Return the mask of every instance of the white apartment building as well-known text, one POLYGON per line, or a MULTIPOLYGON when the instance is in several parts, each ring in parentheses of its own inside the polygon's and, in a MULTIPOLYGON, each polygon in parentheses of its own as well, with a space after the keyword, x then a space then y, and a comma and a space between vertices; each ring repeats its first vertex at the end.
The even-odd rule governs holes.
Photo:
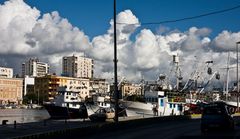
POLYGON ((0 77, 3 78, 13 78, 13 69, 12 68, 0 67, 0 77))
POLYGON ((62 72, 63 76, 73 77, 82 78, 92 78, 93 76, 93 60, 89 58, 77 56, 72 55, 74 56, 69 56, 63 57, 62 66, 62 72))
POLYGON ((23 77, 27 75, 33 77, 40 77, 44 76, 49 73, 49 65, 46 63, 38 61, 40 60, 36 58, 30 58, 29 60, 22 64, 22 75, 23 77))

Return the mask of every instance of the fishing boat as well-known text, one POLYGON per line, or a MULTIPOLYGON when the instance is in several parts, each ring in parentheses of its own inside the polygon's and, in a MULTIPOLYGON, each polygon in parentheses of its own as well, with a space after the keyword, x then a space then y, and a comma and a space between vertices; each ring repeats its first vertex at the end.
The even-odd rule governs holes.
POLYGON ((162 90, 162 87, 159 86, 159 84, 152 84, 148 86, 149 90, 146 90, 144 96, 144 98, 145 102, 132 101, 124 100, 121 103, 126 107, 128 116, 137 116, 141 115, 150 116, 164 116, 177 115, 181 115, 183 112, 183 107, 185 103, 181 98, 181 100, 177 97, 173 99, 172 97, 170 100, 170 94, 174 92, 169 92, 165 90, 162 90))
POLYGON ((66 91, 59 91, 57 96, 55 97, 53 101, 49 102, 45 102, 44 105, 45 108, 48 112, 52 119, 64 119, 81 118, 87 118, 88 116, 86 106, 81 100, 78 96, 79 93, 78 92, 66 91))

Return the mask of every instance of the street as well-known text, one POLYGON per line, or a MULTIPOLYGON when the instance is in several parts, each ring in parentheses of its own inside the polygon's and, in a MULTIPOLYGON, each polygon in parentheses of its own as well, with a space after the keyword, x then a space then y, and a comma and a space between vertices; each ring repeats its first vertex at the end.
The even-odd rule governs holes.
POLYGON ((200 130, 200 119, 194 119, 196 120, 176 121, 170 121, 152 124, 150 125, 145 125, 132 128, 127 128, 123 130, 119 130, 115 131, 98 133, 90 135, 85 136, 84 138, 91 139, 101 138, 106 139, 113 139, 111 138, 118 139, 135 139, 144 138, 142 139, 149 138, 170 139, 179 138, 177 139, 194 138, 213 138, 211 139, 218 138, 227 138, 225 139, 234 138, 239 138, 240 134, 240 129, 237 125, 234 131, 230 132, 224 131, 212 131, 205 134, 202 134, 200 130))

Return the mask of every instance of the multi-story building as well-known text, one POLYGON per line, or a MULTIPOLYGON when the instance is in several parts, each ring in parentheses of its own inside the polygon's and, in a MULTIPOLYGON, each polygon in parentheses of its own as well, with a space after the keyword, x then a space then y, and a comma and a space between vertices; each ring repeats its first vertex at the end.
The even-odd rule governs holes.
POLYGON ((25 76, 25 78, 23 80, 23 85, 24 83, 23 90, 23 95, 24 97, 27 93, 30 94, 28 93, 33 93, 33 89, 32 89, 34 85, 35 78, 33 77, 25 76))
POLYGON ((121 86, 122 96, 126 96, 137 95, 141 95, 142 87, 140 85, 128 83, 123 83, 121 86))
POLYGON ((11 68, 0 67, 0 78, 13 78, 13 69, 11 68))
POLYGON ((22 102, 22 96, 23 84, 23 80, 19 78, 0 78, 0 104, 5 104, 12 103, 21 104, 22 102))
POLYGON ((57 95, 59 86, 60 87, 65 87, 67 91, 70 91, 79 92, 79 96, 84 100, 85 98, 89 96, 89 79, 79 78, 65 77, 53 75, 47 75, 43 77, 36 77, 35 79, 35 83, 34 88, 36 95, 40 96, 41 99, 44 99, 39 102, 53 99, 55 95, 57 95))
POLYGON ((90 95, 95 93, 98 94, 106 94, 110 92, 110 84, 105 80, 107 79, 104 79, 94 78, 90 80, 90 93, 91 93, 90 95))
POLYGON ((92 78, 93 76, 93 60, 89 58, 77 56, 72 55, 74 56, 69 56, 63 57, 62 70, 62 75, 65 76, 71 77, 84 78, 92 78))
MULTIPOLYGON (((137 84, 133 84, 129 82, 123 82, 118 86, 119 92, 119 98, 121 98, 134 95, 141 96, 142 94, 142 86, 137 84)), ((114 86, 112 83, 110 86, 110 91, 112 96, 115 97, 114 94, 114 86)))
POLYGON ((49 73, 49 65, 46 63, 38 61, 40 60, 36 58, 30 58, 29 60, 22 64, 22 77, 26 76, 26 75, 34 77, 40 77, 44 76, 49 73))

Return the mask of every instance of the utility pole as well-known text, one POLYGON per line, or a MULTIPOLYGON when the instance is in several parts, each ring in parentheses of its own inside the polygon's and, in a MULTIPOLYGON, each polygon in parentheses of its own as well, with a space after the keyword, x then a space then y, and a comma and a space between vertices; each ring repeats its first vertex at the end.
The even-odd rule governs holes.
POLYGON ((117 57, 117 38, 116 34, 117 36, 116 31, 116 0, 114 0, 114 86, 115 102, 115 116, 114 120, 117 124, 118 122, 118 108, 119 106, 118 101, 119 95, 118 90, 117 75, 117 60, 118 62, 117 57))

